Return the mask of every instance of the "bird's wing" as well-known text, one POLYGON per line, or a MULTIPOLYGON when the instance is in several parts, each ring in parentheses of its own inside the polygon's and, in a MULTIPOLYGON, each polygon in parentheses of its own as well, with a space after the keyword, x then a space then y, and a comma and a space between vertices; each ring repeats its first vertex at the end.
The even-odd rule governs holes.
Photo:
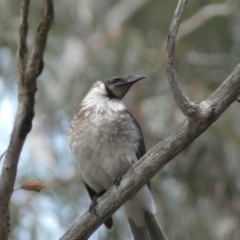
MULTIPOLYGON (((133 121, 137 127, 139 131, 140 135, 138 146, 138 148, 136 152, 137 159, 139 160, 146 152, 145 143, 143 137, 142 131, 139 124, 132 114, 129 111, 128 113, 131 117, 133 121)), ((147 185, 149 188, 150 189, 151 189, 150 184, 150 182, 148 182, 147 185)))
MULTIPOLYGON (((91 201, 94 197, 95 196, 99 194, 95 191, 89 186, 84 182, 84 179, 83 182, 85 185, 91 199, 91 201)), ((113 222, 112 217, 111 217, 107 219, 104 223, 106 227, 110 230, 113 228, 113 222)))
POLYGON ((142 132, 139 124, 132 114, 129 111, 128 113, 132 119, 134 123, 137 127, 139 131, 140 135, 138 146, 138 148, 136 152, 137 158, 140 159, 146 152, 145 144, 144 141, 142 132))
MULTIPOLYGON (((138 228, 131 219, 129 219, 129 223, 135 240, 167 240, 167 238, 163 232, 152 214, 145 211, 145 226, 141 228, 138 228)), ((144 141, 141 129, 137 121, 132 115, 132 114, 128 112, 132 119, 135 124, 139 130, 140 134, 139 142, 137 151, 136 152, 137 158, 140 159, 146 152, 145 144, 144 141)), ((147 184, 150 190, 150 180, 147 184)))
POLYGON ((154 215, 147 212, 145 212, 145 222, 146 224, 142 227, 138 228, 130 218, 129 220, 130 228, 131 228, 134 238, 134 240, 168 240, 167 236, 164 233, 158 224, 155 218, 154 219, 154 215))
POLYGON ((89 195, 92 201, 93 197, 98 193, 96 192, 84 182, 83 178, 82 180, 84 183, 89 195))

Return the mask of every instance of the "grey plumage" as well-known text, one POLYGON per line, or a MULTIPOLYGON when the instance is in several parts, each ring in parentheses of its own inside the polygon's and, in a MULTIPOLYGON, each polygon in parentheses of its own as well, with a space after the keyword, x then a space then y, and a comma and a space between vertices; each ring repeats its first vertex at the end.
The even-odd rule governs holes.
MULTIPOLYGON (((125 107, 121 99, 135 82, 146 77, 143 76, 130 76, 126 78, 112 78, 105 82, 96 82, 87 94, 81 103, 77 112, 74 116, 68 134, 69 146, 80 166, 80 172, 91 199, 97 194, 109 189, 114 183, 117 177, 121 176, 128 171, 135 162, 145 154, 145 147, 140 127, 137 122, 125 107)), ((139 240, 143 239, 160 240, 165 240, 165 239, 153 215, 157 211, 150 190, 148 186, 144 186, 134 197, 123 205, 123 210, 129 220, 135 239, 139 240)), ((110 229, 113 223, 110 217, 104 224, 110 229)))

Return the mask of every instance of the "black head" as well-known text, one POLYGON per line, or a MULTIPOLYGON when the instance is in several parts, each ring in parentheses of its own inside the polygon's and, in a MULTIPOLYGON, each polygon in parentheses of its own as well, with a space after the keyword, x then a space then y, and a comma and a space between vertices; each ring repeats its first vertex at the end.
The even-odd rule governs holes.
POLYGON ((137 75, 133 76, 129 75, 128 77, 121 77, 123 78, 118 77, 114 77, 104 82, 106 89, 108 93, 111 98, 115 98, 122 99, 133 84, 142 79, 146 78, 146 76, 142 75, 137 75))

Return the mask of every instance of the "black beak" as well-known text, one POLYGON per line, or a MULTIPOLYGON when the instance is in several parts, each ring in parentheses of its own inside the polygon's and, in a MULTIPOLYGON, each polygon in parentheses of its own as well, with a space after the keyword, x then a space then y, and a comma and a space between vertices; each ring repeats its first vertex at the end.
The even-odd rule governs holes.
POLYGON ((114 98, 122 99, 125 95, 132 85, 138 81, 146 78, 146 76, 142 75, 136 75, 134 76, 130 75, 127 77, 114 77, 104 82, 106 89, 109 95, 109 97, 114 98))
POLYGON ((125 77, 120 80, 123 80, 118 83, 121 85, 130 84, 130 83, 132 84, 138 81, 146 78, 146 76, 142 75, 137 75, 133 76, 129 75, 128 77, 125 77))

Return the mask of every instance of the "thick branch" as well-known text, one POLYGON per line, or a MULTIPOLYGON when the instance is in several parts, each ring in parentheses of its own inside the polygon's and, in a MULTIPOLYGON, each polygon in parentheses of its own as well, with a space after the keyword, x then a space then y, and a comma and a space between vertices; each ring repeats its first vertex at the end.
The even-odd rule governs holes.
POLYGON ((0 181, 0 239, 8 239, 9 225, 8 207, 16 176, 18 161, 24 143, 27 135, 31 129, 34 115, 34 109, 36 86, 37 85, 36 81, 43 68, 43 64, 42 60, 47 38, 47 34, 50 28, 53 18, 53 5, 52 0, 43 0, 43 14, 37 30, 35 41, 29 62, 27 64, 27 33, 28 25, 27 21, 29 0, 22 0, 21 9, 21 15, 18 57, 18 69, 19 73, 18 86, 18 108, 10 141, 3 166, 0 181))
POLYGON ((113 186, 109 191, 100 198, 97 207, 97 216, 87 212, 79 219, 72 226, 63 236, 60 240, 83 240, 88 239, 91 234, 110 216, 125 202, 134 195, 167 163, 191 143, 218 119, 231 103, 235 101, 240 92, 240 65, 238 65, 234 71, 212 95, 206 100, 197 105, 189 100, 180 89, 177 75, 174 68, 174 50, 177 33, 181 16, 188 1, 184 0, 179 2, 172 21, 169 32, 168 45, 167 51, 168 51, 167 59, 169 80, 175 99, 186 116, 190 117, 185 120, 171 135, 160 142, 146 153, 126 174, 118 187, 113 186), (194 120, 200 116, 199 121, 194 120))
POLYGON ((100 198, 96 209, 98 216, 93 215, 88 212, 75 222, 71 228, 65 233, 61 240, 82 240, 86 239, 111 215, 125 202, 131 197, 144 185, 167 163, 191 143, 218 119, 225 110, 229 107, 231 103, 235 101, 240 92, 240 65, 238 65, 233 72, 211 96, 207 100, 200 103, 199 107, 201 114, 204 118, 200 121, 195 121, 190 118, 186 119, 171 135, 160 142, 146 153, 146 155, 129 170, 124 177, 119 187, 114 186, 104 195, 100 198))

